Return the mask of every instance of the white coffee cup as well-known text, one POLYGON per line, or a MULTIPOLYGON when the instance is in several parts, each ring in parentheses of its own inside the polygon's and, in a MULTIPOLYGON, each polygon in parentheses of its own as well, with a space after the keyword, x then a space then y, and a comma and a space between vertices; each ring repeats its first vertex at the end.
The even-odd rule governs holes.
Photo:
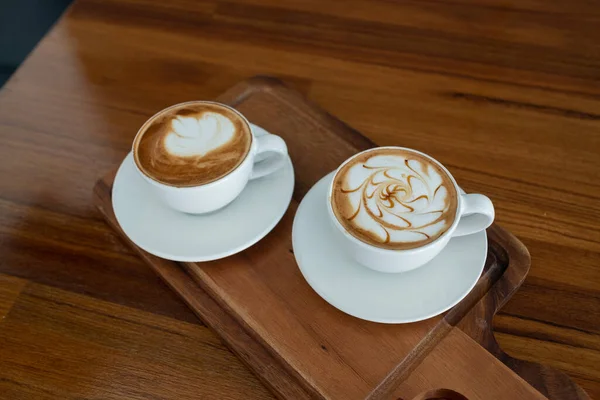
MULTIPOLYGON (((495 214, 493 204, 489 198, 481 194, 464 194, 448 170, 440 163, 431 157, 421 152, 406 148, 389 146, 384 148, 410 151, 426 157, 431 161, 437 164, 448 175, 458 195, 457 199, 456 216, 451 226, 437 239, 420 247, 400 250, 386 249, 375 246, 362 241, 350 233, 346 229, 338 220, 334 212, 331 200, 334 180, 330 183, 327 199, 327 209, 339 243, 342 247, 342 251, 364 266, 380 272, 393 273, 405 272, 422 266, 431 260, 443 250, 452 237, 468 235, 484 230, 492 224, 495 214)), ((346 164, 363 153, 358 153, 347 160, 336 170, 336 173, 346 164)))
MULTIPOLYGON (((244 121, 252 135, 252 141, 250 149, 244 159, 237 167, 221 178, 212 182, 195 186, 185 187, 178 187, 169 185, 156 181, 142 172, 138 165, 134 163, 139 174, 153 189, 154 193, 168 206, 178 211, 193 214, 200 214, 215 211, 225 206, 231 202, 242 192, 249 180, 260 178, 273 173, 285 165, 287 156, 287 147, 283 139, 276 135, 268 134, 257 137, 246 118, 236 110, 228 106, 216 103, 232 110, 244 121)), ((137 135, 143 134, 140 130, 137 135)))

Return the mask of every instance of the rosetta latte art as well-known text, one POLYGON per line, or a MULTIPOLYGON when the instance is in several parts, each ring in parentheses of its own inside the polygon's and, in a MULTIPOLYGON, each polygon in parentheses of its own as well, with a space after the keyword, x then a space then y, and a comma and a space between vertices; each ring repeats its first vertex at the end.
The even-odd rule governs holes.
POLYGON ((348 163, 336 175, 332 203, 337 218, 350 233, 362 240, 380 247, 397 249, 418 247, 434 240, 446 231, 454 221, 456 210, 456 195, 454 187, 448 175, 437 165, 420 154, 390 149, 369 152, 348 163))

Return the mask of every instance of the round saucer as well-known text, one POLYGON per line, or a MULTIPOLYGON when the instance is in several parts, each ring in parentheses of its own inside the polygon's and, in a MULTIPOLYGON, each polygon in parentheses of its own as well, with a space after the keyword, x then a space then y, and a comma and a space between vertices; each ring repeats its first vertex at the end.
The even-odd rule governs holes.
MULTIPOLYGON (((149 253, 167 259, 178 261, 208 261, 223 258, 239 252, 253 245, 269 233, 281 219, 290 204, 294 186, 294 173, 292 164, 289 158, 286 165, 278 171, 266 177, 250 181, 242 192, 232 203, 221 209, 212 213, 200 215, 185 214, 171 209, 159 201, 135 168, 133 157, 132 152, 125 158, 116 175, 112 193, 112 203, 117 221, 130 240, 149 253)), ((266 133, 264 129, 251 124, 255 136, 260 136, 266 133)))
POLYGON ((487 239, 485 231, 466 236, 453 238, 437 257, 422 267, 403 273, 381 273, 362 266, 340 250, 339 238, 335 233, 326 208, 327 190, 333 176, 333 172, 319 181, 306 195, 299 206, 293 223, 292 238, 294 253, 298 265, 307 282, 322 298, 341 311, 361 319, 383 323, 409 323, 431 318, 449 309, 465 297, 474 286, 483 270, 487 253, 487 239))

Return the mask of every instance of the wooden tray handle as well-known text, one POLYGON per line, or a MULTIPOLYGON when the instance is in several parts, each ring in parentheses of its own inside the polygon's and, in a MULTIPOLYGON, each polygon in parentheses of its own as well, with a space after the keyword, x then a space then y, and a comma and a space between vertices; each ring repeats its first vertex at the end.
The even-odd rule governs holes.
POLYGON ((460 329, 480 344, 484 348, 549 399, 554 400, 572 400, 591 399, 588 395, 563 372, 537 363, 515 359, 504 352, 500 347, 493 333, 493 317, 521 286, 529 270, 531 263, 530 255, 526 247, 510 233, 497 225, 493 225, 487 232, 499 248, 493 250, 498 257, 503 257, 502 263, 506 265, 504 273, 498 277, 490 277, 493 287, 464 315, 449 315, 449 323, 454 324, 460 329), (509 241, 519 243, 520 248, 508 246, 498 246, 509 241), (512 251, 507 254, 504 248, 508 248, 512 251))

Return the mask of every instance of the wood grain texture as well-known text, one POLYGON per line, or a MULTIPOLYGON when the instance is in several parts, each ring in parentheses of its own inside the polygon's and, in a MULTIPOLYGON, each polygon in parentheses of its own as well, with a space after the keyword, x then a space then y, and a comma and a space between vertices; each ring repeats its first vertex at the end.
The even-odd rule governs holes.
POLYGON ((529 251, 513 236, 495 224, 488 231, 488 254, 483 274, 469 295, 444 315, 417 323, 402 325, 375 324, 345 315, 326 303, 306 284, 295 263, 291 242, 292 220, 299 202, 308 188, 350 155, 375 144, 273 78, 257 77, 239 83, 216 99, 234 106, 252 121, 259 121, 269 131, 275 131, 286 141, 291 159, 295 166, 295 192, 289 210, 273 232, 243 253, 217 261, 201 263, 176 263, 152 256, 131 243, 119 228, 112 207, 111 190, 114 172, 99 180, 95 188, 96 203, 109 223, 228 345, 280 398, 359 399, 422 397, 429 393, 450 390, 473 399, 505 398, 507 392, 519 398, 582 399, 589 398, 566 375, 551 369, 513 359, 499 350, 491 330, 491 321, 495 313, 518 290, 530 268, 529 251), (515 374, 525 376, 529 384, 515 374))
POLYGON ((2 274, 0 274, 0 320, 6 317, 12 308, 19 295, 28 282, 25 280, 2 274))
POLYGON ((142 258, 198 316, 216 330, 229 347, 245 364, 253 366, 256 374, 269 389, 283 398, 298 399, 309 399, 314 397, 310 389, 301 387, 297 383, 297 377, 287 371, 276 367, 280 362, 278 358, 269 352, 250 335, 242 324, 224 311, 223 306, 195 284, 194 279, 181 265, 155 257, 137 247, 125 236, 116 219, 111 203, 111 191, 114 173, 110 173, 106 178, 99 181, 94 188, 95 203, 111 227, 122 236, 123 240, 131 246, 142 258))
POLYGON ((349 0, 342 3, 311 0, 263 0, 227 1, 83 0, 76 2, 0 92, 0 273, 190 323, 199 323, 196 317, 105 225, 89 200, 94 180, 123 159, 138 128, 154 111, 184 100, 213 98, 240 79, 257 74, 277 75, 377 143, 405 145, 428 152, 448 166, 465 190, 487 193, 496 205, 498 223, 516 235, 530 250, 532 262, 528 279, 495 319, 496 338, 509 355, 549 365, 567 373, 594 398, 600 398, 599 356, 600 330, 600 185, 600 67, 600 11, 593 1, 490 0, 386 1, 349 0))
POLYGON ((445 336, 406 379, 399 386, 397 392, 408 398, 416 397, 422 392, 432 391, 431 387, 449 389, 464 396, 468 399, 501 399, 505 398, 530 399, 547 399, 521 379, 516 378, 512 371, 492 355, 488 353, 479 351, 479 345, 458 329, 454 328, 445 336))
MULTIPOLYGON (((220 399, 239 399, 249 395, 267 399, 273 397, 206 327, 127 307, 39 284, 31 283, 21 292, 8 315, 0 323, 0 398, 5 399, 139 399, 162 398, 197 399, 200 392, 203 398, 220 399)), ((10 284, 6 280, 1 280, 0 291, 10 284)))

